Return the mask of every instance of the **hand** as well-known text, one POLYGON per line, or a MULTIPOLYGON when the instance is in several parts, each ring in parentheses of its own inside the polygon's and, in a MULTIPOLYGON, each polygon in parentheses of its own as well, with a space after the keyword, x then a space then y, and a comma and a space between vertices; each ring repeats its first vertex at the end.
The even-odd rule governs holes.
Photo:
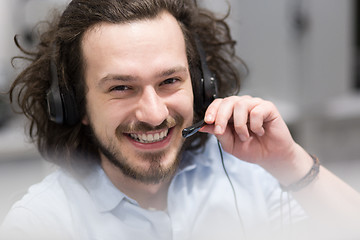
POLYGON ((302 170, 301 174, 307 171, 311 166, 312 161, 310 157, 293 139, 285 123, 274 104, 259 98, 255 98, 248 96, 233 96, 222 99, 215 99, 208 108, 205 114, 205 121, 208 125, 204 126, 200 131, 214 134, 219 140, 224 150, 242 160, 260 165, 271 172, 289 170, 299 170, 294 167, 300 165, 294 161, 301 159, 308 160, 304 166, 306 170, 302 170))
MULTIPOLYGON (((224 150, 242 160, 258 164, 267 170, 285 186, 298 181, 307 173, 312 166, 313 162, 309 154, 299 145, 294 141, 284 121, 273 103, 257 98, 253 98, 249 96, 233 96, 222 99, 216 99, 208 108, 205 114, 205 121, 208 125, 204 126, 200 131, 215 134, 221 143, 224 150)), ((360 194, 354 190, 322 166, 316 180, 310 185, 298 192, 294 192, 293 195, 312 219, 316 221, 315 227, 322 226, 328 229, 335 227, 341 232, 348 233, 358 233, 356 226, 347 224, 350 222, 358 222, 360 210, 360 194), (337 218, 339 221, 332 221, 337 218)))

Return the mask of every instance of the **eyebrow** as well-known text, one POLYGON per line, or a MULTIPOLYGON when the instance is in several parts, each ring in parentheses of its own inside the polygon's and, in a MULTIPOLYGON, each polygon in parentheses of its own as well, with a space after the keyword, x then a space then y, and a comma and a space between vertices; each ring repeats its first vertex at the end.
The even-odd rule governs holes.
MULTIPOLYGON (((98 84, 99 86, 103 84, 108 81, 113 80, 128 82, 131 82, 137 80, 135 79, 139 79, 139 77, 135 75, 131 75, 113 74, 109 74, 102 78, 101 78, 98 84)), ((182 66, 175 66, 177 67, 172 67, 172 68, 161 71, 155 74, 155 77, 158 78, 167 77, 172 75, 176 73, 184 73, 188 71, 188 70, 186 67, 182 66)))
POLYGON ((168 69, 164 71, 162 71, 157 74, 156 73, 156 77, 167 77, 176 73, 181 73, 185 72, 184 73, 188 71, 188 69, 186 67, 182 66, 178 66, 176 67, 175 67, 168 69))
POLYGON ((136 78, 135 76, 129 75, 113 74, 109 74, 102 78, 101 78, 97 85, 100 86, 104 84, 109 81, 114 80, 128 82, 134 81, 136 78))

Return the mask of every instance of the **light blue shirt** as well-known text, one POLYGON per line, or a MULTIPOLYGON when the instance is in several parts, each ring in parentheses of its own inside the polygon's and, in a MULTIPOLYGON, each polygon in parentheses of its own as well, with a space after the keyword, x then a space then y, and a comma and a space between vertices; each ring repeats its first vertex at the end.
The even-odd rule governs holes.
POLYGON ((173 179, 168 192, 168 206, 166 211, 160 211, 141 208, 136 201, 128 197, 115 187, 100 167, 95 168, 89 175, 79 180, 64 170, 59 170, 46 177, 42 182, 31 187, 26 195, 12 207, 3 224, 3 232, 15 234, 21 239, 30 239, 30 235, 37 239, 72 239, 76 240, 89 239, 93 240, 98 239, 114 240, 125 239, 154 240, 164 239, 168 240, 199 239, 241 239, 244 233, 250 239, 268 236, 281 228, 283 224, 302 219, 305 215, 297 203, 293 200, 286 202, 287 197, 282 195, 278 182, 268 173, 258 166, 241 161, 224 152, 224 161, 234 187, 237 198, 242 226, 236 211, 235 200, 231 186, 222 167, 219 149, 215 138, 211 138, 203 152, 184 152, 181 165, 173 179), (291 219, 287 211, 291 207, 291 219))

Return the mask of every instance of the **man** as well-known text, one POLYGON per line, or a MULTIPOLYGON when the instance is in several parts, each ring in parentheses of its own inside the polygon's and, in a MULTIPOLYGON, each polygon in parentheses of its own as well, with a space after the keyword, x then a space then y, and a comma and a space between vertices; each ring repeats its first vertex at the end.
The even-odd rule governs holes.
MULTIPOLYGON (((275 106, 270 102, 248 96, 229 96, 238 85, 239 77, 234 63, 233 44, 225 21, 216 19, 210 12, 199 9, 191 0, 111 0, 105 1, 73 0, 68 6, 57 22, 52 23, 42 36, 36 52, 32 54, 32 64, 17 77, 10 91, 11 100, 17 94, 20 106, 31 121, 30 135, 37 143, 40 152, 48 159, 59 165, 60 169, 30 189, 28 194, 11 209, 3 225, 4 232, 12 237, 42 239, 187 239, 248 239, 288 236, 284 229, 290 224, 308 219, 321 220, 328 218, 355 219, 359 211, 359 194, 338 179, 319 164, 317 159, 295 143, 275 106), (208 90, 200 79, 209 82, 205 61, 217 78, 218 97, 208 106, 209 99, 204 99, 208 90), (200 132, 186 139, 182 136, 183 129, 202 119, 207 123, 200 126, 200 132), (280 184, 288 188, 293 194, 283 193, 280 184), (322 219, 324 213, 329 214, 322 219)), ((215 85, 209 88, 215 92, 215 85)))

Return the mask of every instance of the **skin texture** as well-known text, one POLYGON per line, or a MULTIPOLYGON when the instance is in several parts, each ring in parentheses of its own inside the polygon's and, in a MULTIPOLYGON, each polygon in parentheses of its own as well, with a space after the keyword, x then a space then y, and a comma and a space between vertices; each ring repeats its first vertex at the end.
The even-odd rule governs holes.
POLYGON ((125 24, 100 24, 86 32, 82 45, 86 63, 85 78, 88 89, 87 98, 87 115, 83 118, 83 123, 91 126, 101 149, 101 157, 102 167, 116 186, 131 196, 138 198, 137 194, 141 192, 164 195, 173 174, 177 167, 180 150, 184 140, 181 136, 181 130, 192 123, 193 117, 193 94, 182 32, 176 20, 169 13, 163 13, 155 19, 146 21, 138 21, 125 24), (152 143, 142 143, 131 138, 128 134, 148 134, 155 135, 168 130, 168 135, 163 140, 152 143), (131 168, 132 174, 125 170, 120 165, 131 168))

